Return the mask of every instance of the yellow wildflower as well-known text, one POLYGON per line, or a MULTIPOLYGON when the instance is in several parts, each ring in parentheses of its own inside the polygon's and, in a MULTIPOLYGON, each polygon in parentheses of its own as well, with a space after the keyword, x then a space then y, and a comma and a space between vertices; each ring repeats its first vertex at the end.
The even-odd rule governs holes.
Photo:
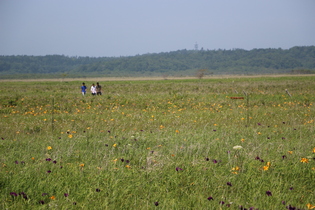
POLYGON ((131 168, 132 167, 128 165, 124 166, 127 168, 131 168))
POLYGON ((74 135, 70 134, 69 133, 68 138, 72 138, 73 136, 74 135))
POLYGON ((55 200, 57 198, 55 196, 51 196, 50 198, 51 200, 55 200))
POLYGON ((33 157, 30 159, 35 160, 35 158, 33 157))
POLYGON ((308 163, 309 160, 306 158, 302 158, 300 162, 304 163, 308 163))
POLYGON ((313 153, 315 153, 315 146, 313 149, 313 153))
POLYGON ((84 167, 86 165, 82 163, 83 164, 78 165, 81 167, 84 167))
POLYGON ((116 142, 114 145, 113 143, 113 147, 117 147, 117 146, 116 142))
POLYGON ((288 151, 289 154, 293 154, 293 151, 288 151))
POLYGON ((314 209, 315 207, 315 205, 312 205, 309 203, 306 205, 308 209, 314 209))
POLYGON ((263 166, 263 170, 265 171, 269 170, 269 166, 263 166))
POLYGON ((49 146, 48 145, 47 150, 51 150, 52 148, 53 147, 49 146))

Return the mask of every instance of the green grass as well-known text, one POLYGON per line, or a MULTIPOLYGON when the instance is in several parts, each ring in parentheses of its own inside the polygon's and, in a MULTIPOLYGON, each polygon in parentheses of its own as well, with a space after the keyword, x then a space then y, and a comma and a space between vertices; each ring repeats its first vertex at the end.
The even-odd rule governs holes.
POLYGON ((315 154, 314 104, 315 77, 274 77, 186 80, 134 81, 118 81, 102 82, 103 96, 80 95, 80 82, 0 82, 0 127, 0 209, 221 209, 238 209, 254 207, 256 209, 286 209, 292 207, 308 210, 307 204, 315 205, 315 154), (240 150, 233 149, 235 145, 243 146, 240 150), (229 98, 244 96, 244 100, 229 98))

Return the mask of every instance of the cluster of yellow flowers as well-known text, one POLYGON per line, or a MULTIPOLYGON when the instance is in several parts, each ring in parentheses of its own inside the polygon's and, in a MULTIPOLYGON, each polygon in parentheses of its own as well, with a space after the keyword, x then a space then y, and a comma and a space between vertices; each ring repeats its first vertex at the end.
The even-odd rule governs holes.
POLYGON ((232 173, 234 174, 238 174, 238 173, 240 170, 241 169, 237 166, 232 168, 232 173))
POLYGON ((267 164, 265 166, 264 165, 262 169, 265 171, 269 170, 269 169, 271 165, 270 161, 269 163, 268 161, 267 164))

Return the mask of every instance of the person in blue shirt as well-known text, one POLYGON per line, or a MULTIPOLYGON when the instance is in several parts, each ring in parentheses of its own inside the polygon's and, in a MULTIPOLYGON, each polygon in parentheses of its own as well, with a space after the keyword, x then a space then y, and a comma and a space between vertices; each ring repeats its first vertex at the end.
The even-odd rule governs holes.
POLYGON ((85 83, 82 83, 81 90, 83 97, 86 93, 86 92, 87 86, 86 88, 85 83))

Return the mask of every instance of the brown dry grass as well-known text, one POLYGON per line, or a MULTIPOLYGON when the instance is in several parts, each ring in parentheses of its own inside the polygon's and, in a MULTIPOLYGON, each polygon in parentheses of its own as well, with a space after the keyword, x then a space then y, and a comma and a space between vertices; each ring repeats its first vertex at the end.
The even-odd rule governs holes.
MULTIPOLYGON (((95 77, 93 78, 67 78, 61 79, 63 78, 55 79, 0 79, 0 82, 10 81, 12 82, 16 82, 21 81, 25 82, 42 81, 42 82, 49 81, 100 81, 98 82, 105 81, 136 81, 157 80, 170 80, 191 79, 199 79, 196 77, 165 77, 167 78, 161 77, 95 77)), ((203 79, 217 79, 238 78, 248 78, 267 77, 293 77, 300 76, 298 77, 305 76, 315 76, 315 74, 302 74, 304 75, 298 74, 272 74, 268 75, 222 75, 208 76, 204 76, 203 79)))

